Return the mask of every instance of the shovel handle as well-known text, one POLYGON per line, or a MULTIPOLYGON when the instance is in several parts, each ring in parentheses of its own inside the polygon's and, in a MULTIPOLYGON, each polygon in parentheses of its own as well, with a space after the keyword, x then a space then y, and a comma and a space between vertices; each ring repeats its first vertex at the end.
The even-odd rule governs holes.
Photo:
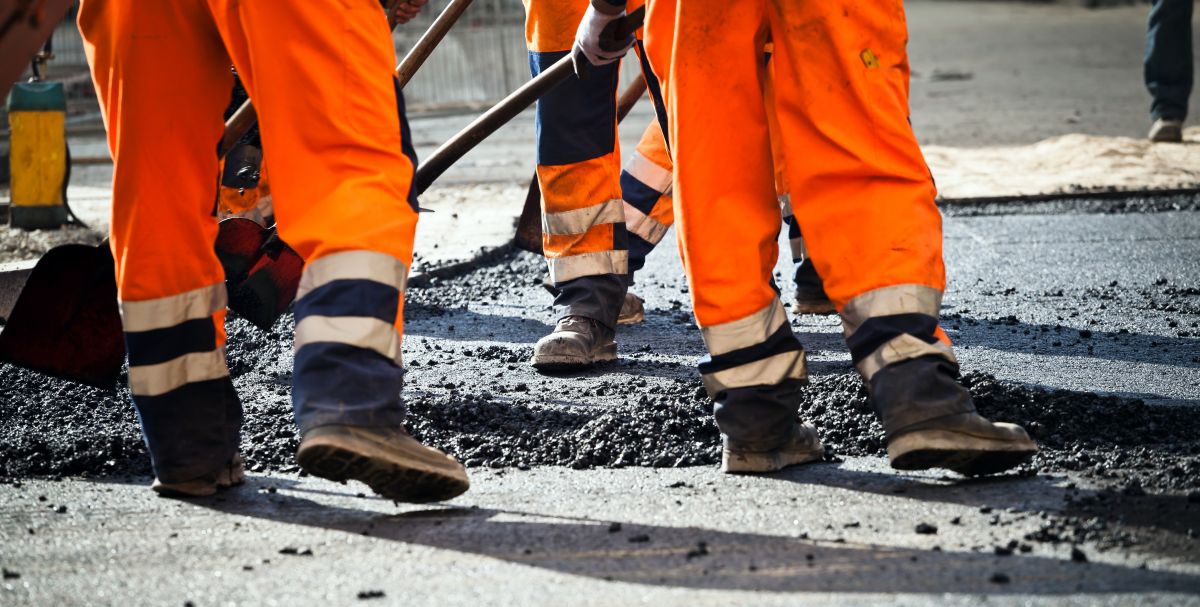
MULTIPOLYGON (((470 5, 473 0, 452 0, 450 4, 439 16, 417 43, 396 68, 395 73, 400 82, 400 87, 404 87, 456 22, 470 5)), ((257 113, 249 98, 226 122, 224 135, 217 151, 218 159, 223 159, 236 143, 257 122, 257 113)))
POLYGON ((461 16, 470 5, 473 0, 452 0, 445 10, 440 14, 431 26, 408 53, 397 67, 395 72, 402 89, 406 86, 416 72, 461 16))
MULTIPOLYGON (((574 74, 574 67, 571 54, 568 54, 491 108, 431 154, 417 169, 414 175, 413 185, 419 196, 451 166, 483 140, 526 109, 540 98, 574 74)), ((618 29, 618 36, 629 35, 642 26, 646 9, 642 5, 626 16, 618 29)))

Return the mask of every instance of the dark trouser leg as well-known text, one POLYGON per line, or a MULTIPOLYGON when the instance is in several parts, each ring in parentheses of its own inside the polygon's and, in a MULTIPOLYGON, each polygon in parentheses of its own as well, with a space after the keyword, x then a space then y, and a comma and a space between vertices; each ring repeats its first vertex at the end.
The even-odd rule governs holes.
POLYGON ((1151 109, 1151 119, 1182 120, 1186 118, 1188 101, 1193 81, 1193 55, 1191 35, 1193 4, 1192 0, 1155 0, 1148 22, 1144 61, 1144 77, 1146 86, 1153 98, 1151 109))
POLYGON ((560 290, 554 301, 555 317, 560 320, 569 316, 579 316, 595 320, 610 328, 617 327, 617 321, 626 292, 625 275, 619 274, 605 274, 599 275, 585 276, 554 285, 560 290))

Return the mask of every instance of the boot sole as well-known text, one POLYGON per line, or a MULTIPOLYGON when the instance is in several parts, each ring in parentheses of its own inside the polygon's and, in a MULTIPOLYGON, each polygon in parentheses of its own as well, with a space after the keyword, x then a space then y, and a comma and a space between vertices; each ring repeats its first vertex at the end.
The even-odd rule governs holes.
POLYGON ((827 299, 822 301, 817 301, 795 302, 792 308, 793 313, 800 314, 826 314, 836 312, 836 308, 833 303, 827 299))
POLYGON ((376 493, 387 499, 410 503, 423 503, 449 500, 466 492, 470 486, 464 470, 432 465, 417 454, 407 456, 383 450, 370 444, 338 436, 320 436, 304 441, 297 453, 297 462, 306 471, 315 476, 335 481, 357 480, 365 483, 376 493))
POLYGON ((1031 459, 1039 450, 1034 440, 1001 441, 941 430, 923 430, 905 434, 894 439, 887 445, 891 466, 898 470, 924 470, 932 468, 945 468, 966 476, 974 476, 998 473, 1015 467, 1031 459))
POLYGON ((534 356, 529 362, 533 367, 540 370, 569 370, 589 366, 597 362, 609 361, 617 359, 617 345, 614 343, 601 348, 585 358, 569 356, 551 355, 534 356))
POLYGON ((802 464, 820 460, 825 452, 824 446, 820 445, 816 450, 799 452, 795 451, 778 451, 758 453, 754 452, 734 452, 727 450, 722 451, 721 472, 726 473, 761 473, 777 471, 788 466, 802 464))
POLYGON ((644 311, 639 311, 639 312, 630 316, 618 318, 617 325, 628 325, 640 323, 645 320, 646 316, 644 311))

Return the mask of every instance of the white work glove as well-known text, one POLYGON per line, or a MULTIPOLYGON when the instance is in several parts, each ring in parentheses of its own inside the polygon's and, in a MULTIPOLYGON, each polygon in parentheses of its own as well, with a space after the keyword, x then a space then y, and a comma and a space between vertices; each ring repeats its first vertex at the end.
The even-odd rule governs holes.
POLYGON ((590 4, 578 29, 573 52, 573 57, 577 75, 584 81, 588 80, 587 66, 582 64, 580 55, 584 56, 590 65, 599 66, 611 63, 620 59, 636 44, 636 38, 632 33, 621 39, 616 39, 616 31, 626 14, 624 8, 610 7, 616 11, 612 14, 607 14, 596 9, 594 4, 590 4))

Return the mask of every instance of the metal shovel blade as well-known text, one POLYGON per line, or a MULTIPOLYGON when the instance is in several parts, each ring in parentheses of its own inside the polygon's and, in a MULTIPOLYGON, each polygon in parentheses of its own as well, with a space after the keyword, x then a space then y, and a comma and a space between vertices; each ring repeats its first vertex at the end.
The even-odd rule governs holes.
POLYGON ((229 308, 262 330, 269 331, 295 298, 305 261, 278 237, 274 228, 264 228, 254 221, 243 218, 230 218, 220 222, 215 249, 225 271, 229 308))
POLYGON ((71 244, 53 248, 42 257, 33 269, 0 336, 0 360, 52 376, 106 389, 115 385, 125 358, 123 327, 119 313, 113 258, 106 240, 98 246, 71 244))

